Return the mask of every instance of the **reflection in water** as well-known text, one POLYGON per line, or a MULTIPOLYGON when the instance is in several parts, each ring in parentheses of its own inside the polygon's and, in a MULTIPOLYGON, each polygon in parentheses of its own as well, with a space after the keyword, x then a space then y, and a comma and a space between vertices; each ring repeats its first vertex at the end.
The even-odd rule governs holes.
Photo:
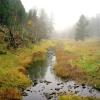
POLYGON ((40 79, 44 80, 47 80, 53 82, 55 82, 58 78, 54 75, 53 71, 52 67, 53 69, 52 65, 53 67, 56 61, 56 58, 53 52, 49 51, 47 55, 47 59, 44 61, 40 60, 42 61, 36 61, 31 64, 28 71, 29 75, 29 78, 30 76, 31 80, 36 80, 34 79, 42 80, 40 79))
POLYGON ((56 58, 52 50, 50 51, 48 51, 47 56, 47 60, 43 61, 39 61, 33 62, 30 66, 28 71, 29 75, 29 76, 33 81, 33 85, 29 87, 25 90, 25 93, 29 94, 27 96, 23 96, 23 100, 48 100, 48 97, 51 100, 57 100, 57 98, 58 94, 62 92, 63 93, 72 93, 72 92, 76 94, 76 95, 87 96, 91 96, 100 98, 100 92, 99 92, 95 90, 91 87, 86 85, 79 85, 74 82, 75 81, 70 81, 62 80, 53 73, 53 67, 56 62, 56 58), (34 84, 35 81, 35 86, 34 84))
POLYGON ((45 61, 36 61, 31 64, 29 69, 28 72, 31 79, 32 80, 38 79, 42 79, 45 75, 47 69, 45 61))
POLYGON ((56 57, 53 55, 52 55, 48 57, 47 61, 47 65, 48 67, 46 71, 44 79, 48 81, 55 82, 56 82, 56 79, 58 82, 59 78, 57 77, 56 76, 53 72, 53 67, 56 62, 56 57))

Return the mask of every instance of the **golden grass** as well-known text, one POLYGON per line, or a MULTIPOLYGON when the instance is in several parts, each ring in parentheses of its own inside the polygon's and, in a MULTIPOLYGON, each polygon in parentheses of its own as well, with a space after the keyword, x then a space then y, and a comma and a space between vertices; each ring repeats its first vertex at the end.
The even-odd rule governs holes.
POLYGON ((21 100, 21 96, 19 91, 18 90, 18 89, 13 88, 9 87, 11 88, 0 88, 0 100, 21 100))
POLYGON ((100 99, 89 97, 84 97, 72 95, 63 95, 65 96, 61 96, 57 99, 60 100, 100 100, 100 99))
POLYGON ((74 66, 72 62, 73 60, 77 60, 79 58, 76 56, 68 53, 67 55, 61 48, 56 48, 56 52, 57 62, 55 66, 54 67, 55 71, 57 75, 62 77, 63 78, 74 79, 78 78, 78 79, 82 77, 80 76, 85 74, 85 73, 80 67, 76 66, 74 66))
POLYGON ((31 82, 28 78, 26 74, 27 74, 26 67, 27 69, 28 64, 36 60, 41 60, 45 59, 45 54, 47 50, 49 47, 53 47, 55 44, 55 42, 54 41, 44 40, 39 43, 37 44, 30 44, 29 47, 27 47, 19 48, 18 50, 14 51, 7 51, 7 54, 5 55, 0 55, 0 88, 1 86, 0 91, 0 100, 17 100, 18 97, 18 100, 20 100, 20 96, 18 92, 18 90, 20 90, 24 88, 25 88, 31 84, 31 82), (16 98, 17 99, 12 99, 12 98, 16 98), (2 93, 2 97, 1 95, 2 93), (5 96, 6 95, 8 96, 5 96))
POLYGON ((72 41, 61 41, 56 48, 57 63, 54 67, 56 74, 62 77, 67 78, 73 79, 81 82, 86 82, 88 84, 100 89, 100 41, 98 40, 91 40, 87 41, 83 41, 85 42, 78 41, 80 42, 72 41))

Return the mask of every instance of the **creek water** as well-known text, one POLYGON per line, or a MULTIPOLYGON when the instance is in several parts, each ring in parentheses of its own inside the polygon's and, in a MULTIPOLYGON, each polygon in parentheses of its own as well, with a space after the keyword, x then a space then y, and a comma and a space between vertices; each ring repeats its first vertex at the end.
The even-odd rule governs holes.
POLYGON ((68 94, 70 94, 68 93, 82 96, 86 97, 84 96, 92 96, 96 98, 100 98, 100 92, 94 89, 90 86, 88 86, 85 84, 80 84, 82 85, 76 84, 76 82, 72 80, 62 80, 61 78, 57 77, 53 71, 53 66, 55 65, 56 61, 56 57, 53 50, 48 50, 47 57, 46 61, 39 61, 33 62, 33 63, 28 66, 30 66, 28 71, 29 77, 33 82, 33 84, 24 91, 23 96, 23 100, 58 100, 58 95, 68 94))

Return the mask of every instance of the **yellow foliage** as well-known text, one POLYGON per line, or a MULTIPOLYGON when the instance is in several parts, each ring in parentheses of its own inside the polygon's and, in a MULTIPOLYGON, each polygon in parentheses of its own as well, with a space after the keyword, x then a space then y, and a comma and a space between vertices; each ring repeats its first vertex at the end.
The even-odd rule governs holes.
POLYGON ((98 99, 90 97, 84 97, 72 95, 63 95, 65 96, 61 96, 57 99, 60 100, 100 100, 100 99, 98 99))

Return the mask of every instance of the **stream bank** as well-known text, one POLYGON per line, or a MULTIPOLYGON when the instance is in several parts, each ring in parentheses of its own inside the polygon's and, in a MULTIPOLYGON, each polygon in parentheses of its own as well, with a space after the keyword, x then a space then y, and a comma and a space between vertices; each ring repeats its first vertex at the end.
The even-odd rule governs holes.
POLYGON ((32 99, 37 100, 58 100, 58 96, 60 95, 73 94, 85 97, 87 96, 96 98, 100 98, 100 92, 94 89, 90 86, 85 85, 87 84, 82 84, 80 85, 75 82, 76 81, 70 80, 63 80, 55 75, 54 71, 53 70, 53 66, 55 65, 56 61, 56 57, 54 52, 51 48, 50 50, 48 50, 46 57, 46 61, 41 61, 33 62, 33 63, 28 66, 30 66, 28 71, 29 77, 32 81, 33 82, 31 86, 26 89, 23 93, 23 100, 34 100, 32 99))

